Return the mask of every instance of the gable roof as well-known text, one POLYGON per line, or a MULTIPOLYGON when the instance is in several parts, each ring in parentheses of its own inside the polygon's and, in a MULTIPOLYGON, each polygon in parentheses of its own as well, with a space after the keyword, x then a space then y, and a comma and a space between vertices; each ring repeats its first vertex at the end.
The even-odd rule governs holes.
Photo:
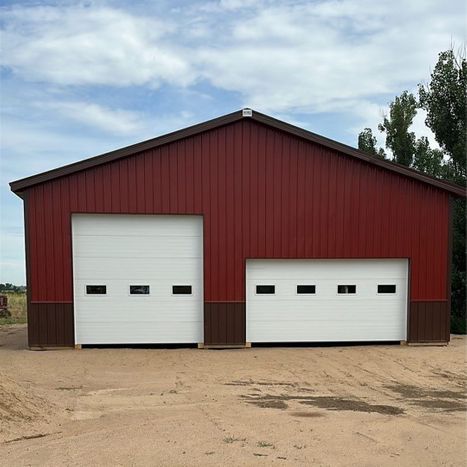
POLYGON ((464 197, 466 196, 466 189, 456 184, 435 178, 394 162, 378 159, 352 147, 319 135, 255 111, 250 109, 244 109, 164 135, 87 159, 86 159, 9 183, 11 190, 20 196, 22 191, 32 186, 67 175, 136 154, 136 153, 151 149, 244 119, 250 119, 276 129, 323 146, 390 171, 415 179, 446 191, 454 195, 464 197))

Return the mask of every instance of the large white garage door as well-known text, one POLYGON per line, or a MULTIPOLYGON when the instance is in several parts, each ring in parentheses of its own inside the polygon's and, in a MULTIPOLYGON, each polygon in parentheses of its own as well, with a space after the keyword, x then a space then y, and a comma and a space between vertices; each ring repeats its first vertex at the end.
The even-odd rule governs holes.
POLYGON ((203 255, 202 218, 198 216, 126 215, 100 215, 74 214, 72 219, 74 291, 75 335, 77 344, 146 343, 193 343, 202 342, 203 290, 203 255))
POLYGON ((247 309, 247 342, 300 342, 406 340, 407 304, 407 259, 380 259, 374 260, 248 260, 246 268, 247 309))

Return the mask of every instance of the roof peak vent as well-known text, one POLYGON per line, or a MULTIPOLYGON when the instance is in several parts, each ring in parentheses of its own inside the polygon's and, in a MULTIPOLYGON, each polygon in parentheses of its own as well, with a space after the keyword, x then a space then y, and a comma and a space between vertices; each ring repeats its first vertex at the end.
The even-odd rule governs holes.
POLYGON ((242 108, 242 116, 245 117, 251 117, 253 116, 253 112, 252 109, 248 108, 244 108, 243 110, 242 108))

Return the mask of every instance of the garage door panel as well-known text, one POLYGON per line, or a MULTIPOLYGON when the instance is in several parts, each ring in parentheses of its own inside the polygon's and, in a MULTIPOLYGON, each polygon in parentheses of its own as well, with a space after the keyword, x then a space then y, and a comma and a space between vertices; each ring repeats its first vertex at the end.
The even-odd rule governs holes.
POLYGON ((176 328, 172 322, 162 323, 151 321, 144 322, 144 326, 131 320, 113 328, 111 335, 107 332, 109 326, 107 322, 83 324, 80 329, 80 333, 77 333, 77 339, 82 342, 84 341, 88 344, 109 344, 134 343, 138 344, 167 343, 191 343, 193 338, 193 324, 199 327, 197 335, 201 335, 202 331, 200 323, 186 322, 178 322, 176 328), (128 336, 132 336, 132 342, 128 342, 128 336))
MULTIPOLYGON (((144 301, 142 299, 138 302, 129 303, 129 301, 124 301, 110 305, 103 301, 99 303, 97 300, 83 301, 83 305, 81 311, 81 316, 88 314, 90 319, 92 319, 92 313, 98 312, 100 316, 104 314, 116 317, 121 313, 123 317, 130 313, 132 316, 136 316, 145 312, 150 313, 154 313, 154 319, 158 318, 156 313, 165 312, 169 315, 172 313, 175 320, 179 312, 183 319, 187 317, 182 313, 198 309, 198 304, 193 300, 186 299, 178 300, 158 300, 156 304, 154 299, 148 299, 144 301)), ((189 312, 186 316, 190 316, 189 312)))
POLYGON ((202 220, 199 216, 78 215, 73 217, 73 254, 76 342, 80 344, 131 343, 197 343, 203 340, 202 318, 203 314, 202 220), (86 293, 86 285, 106 285, 106 293, 101 295, 86 293), (149 294, 130 294, 130 285, 149 286, 149 294), (191 294, 173 294, 173 285, 191 286, 191 294))
POLYGON ((96 277, 102 277, 109 280, 120 279, 124 279, 131 277, 146 279, 180 279, 189 280, 190 278, 199 277, 201 258, 117 258, 78 258, 74 261, 76 265, 74 274, 77 279, 87 280, 96 277))
POLYGON ((192 304, 185 305, 168 303, 160 303, 157 307, 141 306, 137 308, 133 308, 122 305, 111 308, 100 306, 92 308, 90 303, 90 307, 83 307, 80 316, 88 324, 92 323, 105 322, 109 323, 110 319, 112 324, 126 322, 132 322, 136 321, 140 323, 151 321, 160 323, 167 322, 197 322, 198 320, 195 314, 197 307, 192 304))
POLYGON ((265 279, 284 279, 284 271, 289 279, 304 279, 308 278, 331 279, 335 279, 337 265, 338 273, 341 277, 384 278, 389 276, 402 278, 406 276, 406 259, 358 260, 332 260, 334 259, 320 260, 294 259, 295 260, 248 260, 249 273, 265 279), (384 261, 383 267, 372 267, 371 264, 376 265, 375 261, 380 265, 380 261, 384 261), (275 262, 274 268, 269 267, 271 261, 275 262), (313 268, 310 270, 310 261, 313 261, 313 268), (289 266, 290 261, 294 262, 293 268, 289 266))
POLYGON ((345 341, 398 340, 406 339, 407 276, 407 260, 382 260, 248 260, 246 278, 247 310, 247 340, 254 342, 345 341), (256 285, 275 285, 275 294, 256 294, 256 285), (297 294, 297 285, 315 285, 315 294, 297 294), (338 294, 338 285, 356 285, 356 294, 338 294), (396 285, 396 293, 378 293, 377 285, 396 285))
MULTIPOLYGON (((287 300, 279 304, 270 301, 262 303, 255 302, 255 307, 254 314, 251 318, 253 321, 256 317, 264 315, 267 319, 268 316, 294 316, 298 313, 305 313, 313 317, 334 315, 339 314, 343 319, 346 315, 355 317, 364 314, 366 318, 371 319, 373 315, 379 320, 384 313, 395 314, 394 304, 399 302, 381 303, 377 305, 371 303, 354 301, 353 306, 336 302, 317 301, 313 303, 298 302, 293 304, 293 308, 291 308, 287 300)), ((400 311, 401 316, 404 311, 400 311)))
POLYGON ((359 313, 349 313, 348 310, 337 307, 326 310, 299 308, 294 309, 293 315, 287 313, 287 310, 271 312, 271 308, 265 307, 262 309, 255 309, 255 316, 249 320, 251 325, 260 327, 261 323, 272 321, 276 323, 281 322, 288 322, 292 321, 293 326, 297 326, 296 321, 299 321, 300 325, 306 321, 310 321, 322 323, 328 323, 329 326, 334 328, 347 323, 353 323, 358 322, 360 326, 366 326, 369 322, 379 327, 391 326, 398 321, 403 321, 404 313, 395 314, 392 308, 388 307, 378 309, 362 308, 359 313))
POLYGON ((364 341, 384 341, 399 340, 400 330, 396 327, 384 329, 380 328, 376 329, 372 327, 362 327, 358 326, 350 327, 340 327, 331 329, 329 328, 303 325, 299 328, 288 329, 286 328, 279 329, 270 323, 263 325, 264 334, 268 337, 263 340, 252 341, 255 342, 341 342, 364 341), (371 340, 366 336, 371 332, 371 340), (350 333, 353 338, 348 338, 350 333))
POLYGON ((85 258, 86 257, 95 258, 97 247, 99 251, 99 257, 104 258, 108 257, 113 258, 152 258, 195 257, 199 258, 193 250, 193 243, 202 241, 201 237, 195 236, 166 236, 162 237, 152 236, 138 237, 138 241, 134 241, 134 237, 109 235, 110 236, 80 236, 79 245, 79 249, 75 249, 75 257, 85 258))
POLYGON ((202 237, 202 218, 199 216, 193 216, 157 215, 158 222, 154 222, 154 216, 128 215, 100 215, 74 214, 73 218, 78 221, 73 223, 73 232, 74 236, 80 236, 99 235, 107 237, 109 235, 131 236, 140 238, 146 236, 153 237, 170 236, 195 236, 202 237), (197 217, 199 220, 196 225, 186 221, 197 217), (109 216, 112 216, 112 226, 109 230, 109 216))

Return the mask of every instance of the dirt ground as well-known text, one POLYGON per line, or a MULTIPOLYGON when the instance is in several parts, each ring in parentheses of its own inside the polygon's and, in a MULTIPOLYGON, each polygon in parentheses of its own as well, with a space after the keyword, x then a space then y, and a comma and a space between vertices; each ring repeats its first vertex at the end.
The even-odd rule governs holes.
POLYGON ((0 464, 8 466, 37 465, 64 466, 207 465, 440 466, 460 466, 466 463, 466 339, 456 335, 448 347, 373 346, 256 348, 239 350, 139 349, 118 348, 44 351, 27 351, 25 325, 0 326, 0 464))

